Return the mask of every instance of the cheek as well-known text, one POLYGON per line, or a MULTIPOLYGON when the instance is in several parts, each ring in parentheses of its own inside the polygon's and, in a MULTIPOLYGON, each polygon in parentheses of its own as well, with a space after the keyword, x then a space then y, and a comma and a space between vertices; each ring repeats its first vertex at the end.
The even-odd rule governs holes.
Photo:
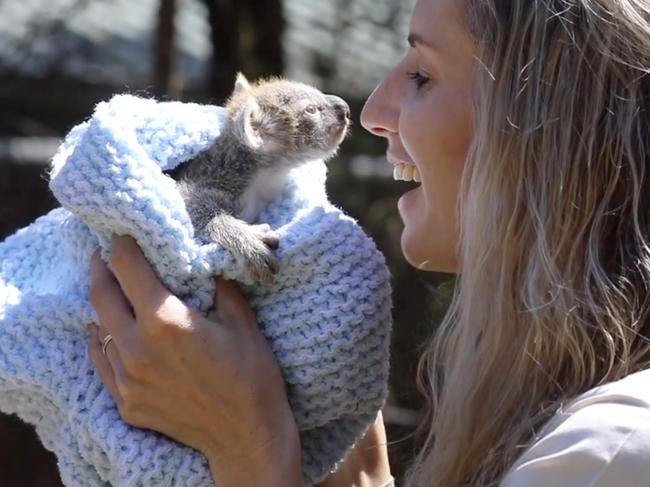
POLYGON ((406 150, 420 169, 425 171, 436 164, 450 163, 455 162, 462 165, 468 149, 472 133, 471 120, 471 107, 466 96, 458 91, 449 89, 445 86, 435 87, 428 93, 406 101, 402 107, 399 127, 399 131, 402 141, 406 150))
POLYGON ((418 189, 405 195, 400 203, 400 212, 405 224, 402 240, 402 249, 408 261, 417 267, 444 272, 455 272, 456 264, 455 250, 458 233, 456 206, 464 162, 471 135, 469 111, 453 94, 440 89, 403 104, 399 127, 400 137, 407 152, 418 167, 422 178, 422 184, 418 189))

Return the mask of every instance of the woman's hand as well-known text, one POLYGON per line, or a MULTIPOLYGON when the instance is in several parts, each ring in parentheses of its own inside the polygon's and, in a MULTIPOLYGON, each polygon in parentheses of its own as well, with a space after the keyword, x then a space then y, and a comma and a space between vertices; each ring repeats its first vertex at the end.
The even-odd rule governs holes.
POLYGON ((157 431, 206 454, 213 474, 220 487, 258 485, 302 486, 299 438, 295 421, 289 406, 280 370, 247 302, 233 283, 218 280, 214 310, 209 318, 186 306, 160 283, 135 241, 127 237, 113 237, 111 263, 114 276, 96 253, 91 268, 91 301, 99 317, 99 327, 91 326, 89 352, 102 380, 115 401, 124 421, 134 426, 157 431), (103 354, 101 343, 108 333, 113 337, 103 354))

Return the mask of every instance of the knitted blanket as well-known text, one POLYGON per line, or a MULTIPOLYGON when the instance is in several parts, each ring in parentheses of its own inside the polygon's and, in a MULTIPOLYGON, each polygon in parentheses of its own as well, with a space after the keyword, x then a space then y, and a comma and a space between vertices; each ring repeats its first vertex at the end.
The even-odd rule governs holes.
POLYGON ((277 256, 282 266, 273 285, 259 285, 248 281, 229 254, 214 244, 203 246, 193 239, 193 228, 174 182, 162 172, 192 157, 219 135, 226 114, 222 107, 149 100, 123 94, 97 106, 92 118, 71 130, 53 160, 50 186, 61 206, 0 243, 0 409, 34 425, 43 445, 56 454, 62 480, 68 486, 174 486, 193 487, 214 485, 204 456, 159 434, 125 425, 88 357, 86 324, 97 320, 89 301, 89 258, 99 244, 106 259, 112 233, 133 235, 167 287, 189 304, 204 311, 210 308, 214 289, 213 275, 239 280, 256 313, 261 328, 281 366, 301 436, 305 482, 309 486, 328 475, 372 422, 386 398, 391 318, 389 276, 383 257, 357 224, 328 202, 325 191, 325 167, 322 161, 312 161, 293 171, 281 197, 270 203, 259 217, 281 235, 277 256))

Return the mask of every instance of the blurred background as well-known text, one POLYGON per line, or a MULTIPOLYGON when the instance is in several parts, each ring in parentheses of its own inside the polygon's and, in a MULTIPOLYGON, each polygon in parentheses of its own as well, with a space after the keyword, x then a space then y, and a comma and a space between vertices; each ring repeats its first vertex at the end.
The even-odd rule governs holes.
MULTIPOLYGON (((369 92, 405 51, 410 11, 415 0, 138 0, 0 0, 0 240, 58 205, 46 186, 48 162, 67 131, 91 115, 95 105, 117 93, 130 93, 162 99, 221 104, 230 93, 236 72, 241 70, 249 79, 276 74, 311 83, 324 91, 340 95, 349 102, 353 113, 352 133, 329 166, 328 191, 333 202, 360 222, 386 256, 392 273, 394 311, 390 395, 385 411, 392 468, 398 480, 413 455, 416 442, 413 434, 423 403, 414 383, 419 348, 445 313, 453 286, 453 275, 419 272, 409 267, 401 256, 399 241, 402 225, 396 210, 396 200, 412 183, 394 182, 384 156, 385 142, 367 134, 359 125, 359 111, 369 92)), ((61 487, 54 456, 42 447, 32 428, 13 417, 0 414, 0 487, 61 487)))

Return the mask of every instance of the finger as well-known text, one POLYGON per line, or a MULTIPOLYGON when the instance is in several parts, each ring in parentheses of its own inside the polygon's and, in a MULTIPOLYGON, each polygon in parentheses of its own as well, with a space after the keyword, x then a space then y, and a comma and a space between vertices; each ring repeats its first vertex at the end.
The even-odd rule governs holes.
POLYGON ((96 252, 91 259, 91 277, 90 300, 97 313, 101 325, 106 328, 107 332, 112 334, 116 340, 121 341, 126 327, 132 327, 134 319, 132 309, 119 284, 107 266, 101 259, 99 252, 96 252))
POLYGON ((156 309, 169 298, 171 294, 160 281, 137 244, 131 237, 114 235, 112 239, 111 258, 111 264, 114 274, 124 293, 132 305, 136 315, 145 314, 156 309))
POLYGON ((104 326, 98 325, 100 326, 95 326, 97 329, 97 336, 100 346, 100 350, 107 358, 113 372, 113 374, 122 367, 121 362, 121 358, 119 352, 119 347, 114 336, 108 343, 105 348, 105 353, 103 349, 103 343, 106 337, 109 333, 104 326))
POLYGON ((88 351, 91 361, 94 365, 102 382, 105 386, 113 399, 118 405, 121 404, 121 399, 116 384, 115 375, 108 359, 101 351, 101 343, 99 337, 97 326, 92 324, 88 327, 90 336, 88 346, 88 351))
POLYGON ((216 283, 214 313, 219 321, 222 323, 257 327, 256 320, 248 302, 241 292, 237 284, 233 281, 217 278, 216 283))

